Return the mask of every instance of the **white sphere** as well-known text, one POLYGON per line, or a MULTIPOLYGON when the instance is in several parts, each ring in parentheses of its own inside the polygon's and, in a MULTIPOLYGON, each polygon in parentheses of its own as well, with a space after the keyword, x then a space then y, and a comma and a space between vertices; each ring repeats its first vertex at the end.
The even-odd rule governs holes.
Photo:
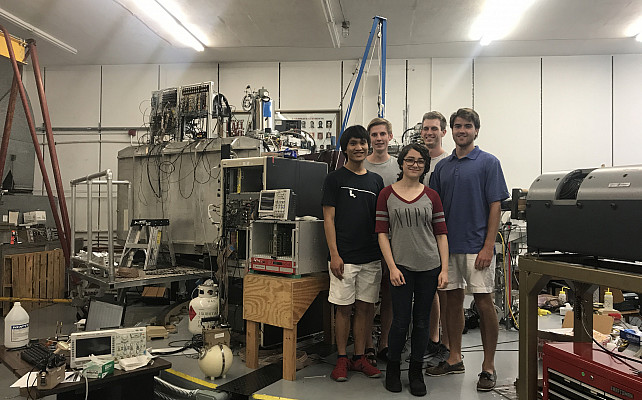
POLYGON ((225 375, 233 363, 233 354, 229 347, 223 344, 215 345, 201 353, 199 357, 198 364, 200 369, 207 377, 214 378, 222 376, 225 377, 225 375))

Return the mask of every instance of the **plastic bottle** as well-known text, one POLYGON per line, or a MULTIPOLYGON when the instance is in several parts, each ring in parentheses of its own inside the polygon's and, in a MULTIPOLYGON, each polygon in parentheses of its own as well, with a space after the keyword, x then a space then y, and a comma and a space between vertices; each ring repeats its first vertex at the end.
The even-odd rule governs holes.
POLYGON ((611 291, 610 290, 608 287, 604 295, 604 309, 607 310, 613 310, 613 296, 611 291))
POLYGON ((563 318, 565 316, 568 311, 572 311, 573 310, 572 306, 568 303, 565 303, 565 306, 560 308, 560 314, 563 318))
POLYGON ((4 342, 5 348, 16 348, 26 346, 29 341, 29 316, 25 309, 21 306, 20 302, 15 302, 12 308, 5 318, 4 342))
POLYGON ((568 287, 564 286, 563 286, 558 295, 559 303, 561 304, 565 304, 567 301, 567 299, 566 292, 563 290, 568 287))

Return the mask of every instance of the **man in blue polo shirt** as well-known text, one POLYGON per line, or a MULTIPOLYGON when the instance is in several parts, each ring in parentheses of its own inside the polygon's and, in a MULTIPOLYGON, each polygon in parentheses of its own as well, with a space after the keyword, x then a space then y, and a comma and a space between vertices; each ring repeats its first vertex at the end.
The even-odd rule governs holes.
POLYGON ((499 160, 474 144, 480 129, 479 115, 472 109, 462 108, 450 116, 450 126, 456 147, 452 154, 437 164, 430 180, 430 187, 437 191, 442 200, 449 236, 449 283, 447 289, 447 318, 450 353, 449 359, 425 370, 426 374, 434 376, 465 372, 461 354, 462 333, 464 326, 463 304, 464 300, 464 289, 468 286, 480 315, 480 326, 484 357, 477 387, 478 391, 490 391, 495 387, 496 375, 494 362, 499 326, 491 294, 494 290, 494 280, 495 264, 494 245, 499 225, 501 210, 500 203, 509 196, 499 160))

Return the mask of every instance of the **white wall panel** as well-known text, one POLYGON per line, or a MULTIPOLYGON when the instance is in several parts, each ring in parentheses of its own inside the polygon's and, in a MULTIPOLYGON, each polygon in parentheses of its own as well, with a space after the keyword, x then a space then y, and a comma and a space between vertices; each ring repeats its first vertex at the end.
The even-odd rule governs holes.
MULTIPOLYGON (((56 136, 56 149, 63 186, 65 193, 70 193, 70 181, 79 177, 99 172, 100 147, 98 141, 98 136, 94 134, 66 134, 56 136)), ((45 146, 45 153, 44 157, 47 167, 47 171, 51 185, 55 190, 55 183, 50 161, 49 153, 45 146)), ((85 187, 79 187, 78 192, 85 192, 85 187)))
POLYGON ((474 98, 475 110, 480 114, 481 128, 476 143, 484 150, 494 154, 501 161, 508 188, 527 188, 540 174, 541 155, 540 90, 540 58, 528 57, 530 58, 479 58, 475 60, 474 89, 474 98))
MULTIPOLYGON (((405 60, 388 60, 386 78, 386 104, 385 117, 391 122, 395 139, 400 141, 405 119, 405 89, 406 85, 405 72, 405 60)), ((368 75, 365 71, 362 75, 357 94, 355 99, 348 126, 356 124, 367 126, 370 121, 378 115, 379 71, 378 60, 373 60, 368 75)), ((344 61, 344 92, 351 79, 356 66, 356 61, 344 61)), ((344 110, 348 107, 357 77, 356 73, 344 100, 344 110)), ((368 63, 365 64, 367 71, 368 63)))
POLYGON ((618 166, 637 164, 642 164, 642 156, 639 151, 642 146, 642 136, 637 128, 639 124, 639 116, 642 109, 642 55, 618 55, 613 58, 613 147, 613 165, 618 166))
POLYGON ((543 172, 581 168, 599 167, 601 164, 612 165, 611 151, 612 147, 611 76, 611 56, 576 56, 574 57, 543 57, 542 64, 542 165, 543 172))
POLYGON ((218 63, 196 63, 192 64, 162 64, 160 67, 160 89, 184 85, 209 81, 213 81, 215 84, 215 88, 218 88, 218 63))
POLYGON ((407 120, 408 128, 422 121, 423 114, 432 110, 431 105, 431 91, 432 59, 413 59, 408 61, 407 82, 408 99, 407 110, 408 117, 407 120))
MULTIPOLYGON (((345 92, 345 97, 343 100, 343 112, 346 113, 348 109, 357 77, 360 60, 345 60, 343 63, 343 75, 342 96, 345 92)), ((363 98, 364 88, 363 81, 364 77, 362 76, 360 84, 356 93, 349 120, 346 127, 356 124, 363 124, 363 98)), ((341 123, 343 123, 344 115, 341 115, 341 123)))
POLYGON ((102 85, 103 94, 102 101, 102 127, 138 127, 148 123, 148 117, 151 92, 158 89, 159 71, 159 66, 154 64, 146 65, 110 65, 102 67, 103 78, 102 85))
MULTIPOLYGON (((97 192, 98 188, 95 184, 92 190, 96 191, 92 195, 92 225, 93 237, 96 237, 98 230, 107 231, 107 207, 106 196, 101 194, 100 199, 97 192)), ((75 236, 86 238, 87 226, 87 197, 86 193, 78 193, 76 197, 76 206, 75 223, 76 231, 81 233, 75 236)), ((71 197, 70 196, 66 198, 69 212, 70 222, 71 224, 71 218, 72 208, 71 197)), ((112 206, 116 207, 116 197, 112 206)), ((101 234, 102 238, 106 238, 105 234, 101 234)), ((98 242, 94 241, 94 246, 98 242)), ((114 230, 116 229, 114 221, 114 230)), ((103 187, 103 193, 105 190, 103 187)))
MULTIPOLYGON (((118 175, 118 160, 117 156, 119 151, 130 146, 129 135, 125 134, 115 134, 107 135, 103 134, 101 137, 102 143, 101 142, 100 161, 100 170, 111 169, 115 179, 118 175)), ((137 144, 135 140, 133 144, 137 144)))
MULTIPOLYGON (((459 108, 466 107, 472 107, 473 103, 472 76, 472 59, 464 59, 456 58, 440 59, 432 58, 432 65, 431 94, 431 108, 442 113, 448 121, 450 115, 459 108)), ((449 129, 447 134, 443 141, 443 146, 446 150, 454 148, 454 143, 449 129)))
POLYGON ((339 108, 341 93, 341 61, 320 61, 318 62, 287 62, 281 63, 280 84, 280 104, 279 109, 286 110, 335 110, 339 108))
POLYGON ((221 63, 220 66, 219 82, 220 92, 224 94, 228 100, 229 104, 235 106, 238 111, 242 111, 242 99, 245 93, 245 89, 249 84, 253 92, 263 87, 268 90, 272 99, 278 104, 278 63, 274 62, 255 62, 253 63, 221 63))
POLYGON ((59 67, 47 67, 45 71, 45 88, 52 126, 57 127, 97 127, 100 120, 100 105, 101 73, 100 66, 61 66, 59 67))
MULTIPOLYGON (((406 122, 406 60, 391 59, 387 61, 386 86, 386 103, 385 118, 392 123, 394 138, 401 143, 401 138, 406 122)), ((377 117, 377 110, 376 91, 375 93, 375 101, 368 104, 367 110, 371 111, 366 115, 365 127, 371 119, 377 117)))

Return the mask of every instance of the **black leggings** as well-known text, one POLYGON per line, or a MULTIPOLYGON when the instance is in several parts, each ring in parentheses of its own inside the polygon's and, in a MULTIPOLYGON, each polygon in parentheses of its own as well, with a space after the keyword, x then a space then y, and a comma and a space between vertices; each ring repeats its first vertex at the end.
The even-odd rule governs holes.
POLYGON ((432 303, 437 289, 438 278, 441 268, 421 272, 411 271, 402 266, 396 265, 402 273, 406 283, 400 286, 390 285, 390 289, 393 312, 393 320, 389 335, 389 343, 388 358, 392 361, 400 361, 402 351, 407 335, 412 314, 413 324, 411 339, 411 361, 423 362, 423 356, 429 340, 429 322, 432 303), (414 296, 414 308, 413 305, 413 294, 414 296))

